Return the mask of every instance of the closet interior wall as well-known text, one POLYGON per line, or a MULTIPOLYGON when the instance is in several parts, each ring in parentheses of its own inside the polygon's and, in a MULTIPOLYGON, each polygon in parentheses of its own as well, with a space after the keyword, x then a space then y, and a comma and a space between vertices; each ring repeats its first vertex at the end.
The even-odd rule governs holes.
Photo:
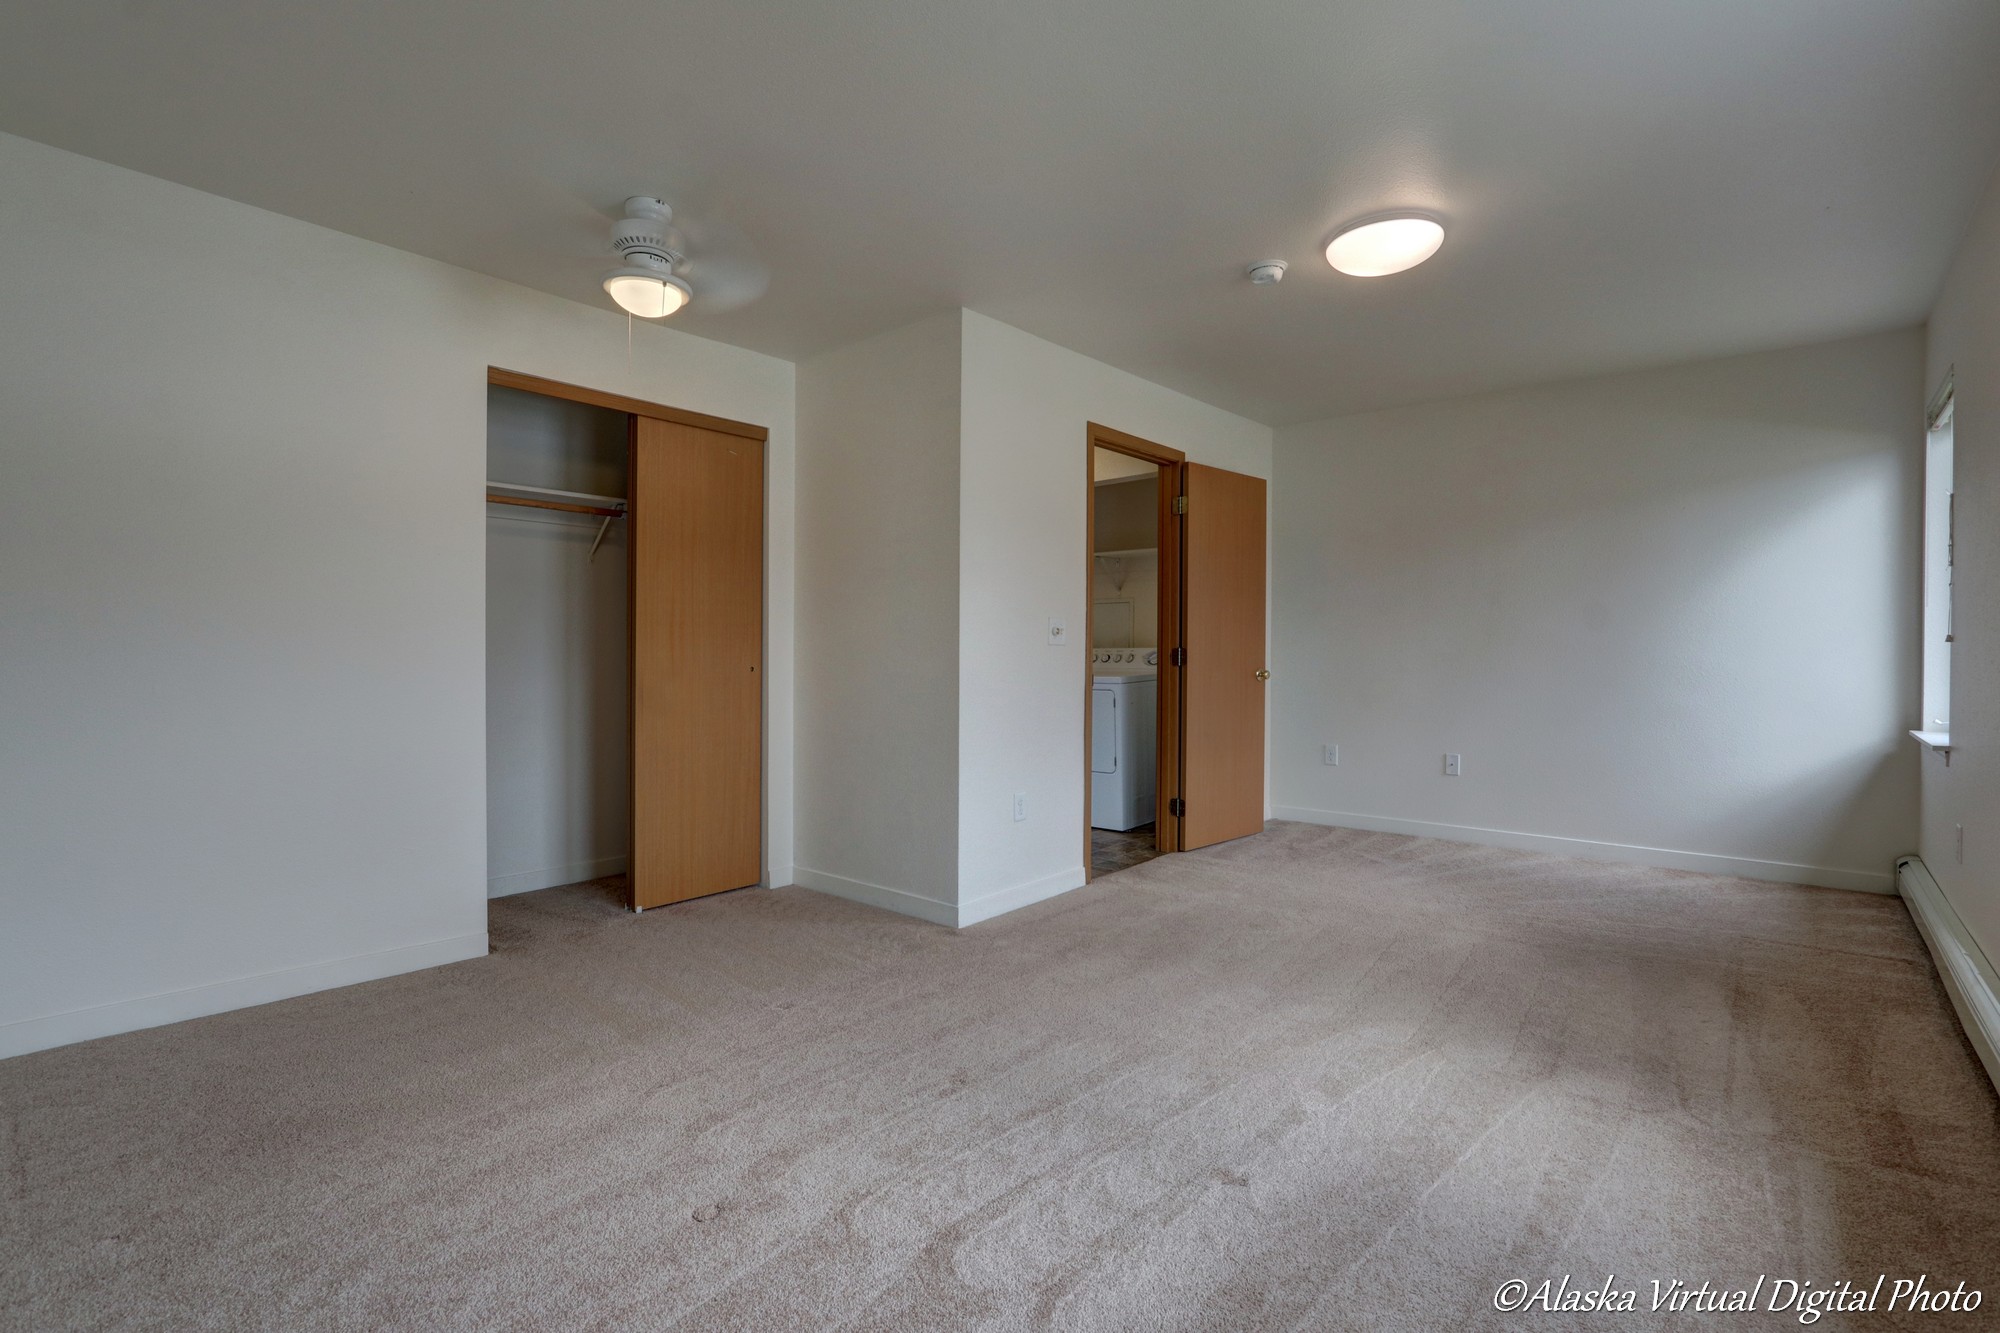
MULTIPOLYGON (((590 554, 603 520, 590 515, 488 503, 487 510, 487 698, 488 892, 493 898, 627 871, 631 820, 627 521, 612 520, 594 557, 590 554)), ((627 496, 628 416, 622 412, 492 385, 488 390, 488 481, 603 496, 627 496)))

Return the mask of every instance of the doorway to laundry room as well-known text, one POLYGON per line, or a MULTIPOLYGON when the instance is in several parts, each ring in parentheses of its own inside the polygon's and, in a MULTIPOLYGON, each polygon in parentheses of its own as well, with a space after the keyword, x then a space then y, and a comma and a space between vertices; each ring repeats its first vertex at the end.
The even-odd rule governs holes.
POLYGON ((1177 469, 1179 460, 1155 445, 1138 452, 1135 441, 1105 438, 1094 432, 1090 447, 1090 563, 1088 719, 1088 863, 1095 876, 1147 862, 1172 846, 1171 834, 1162 838, 1162 822, 1171 823, 1172 782, 1162 780, 1162 760, 1172 756, 1170 678, 1159 669, 1163 642, 1170 657, 1176 642, 1170 628, 1163 637, 1162 622, 1172 623, 1178 603, 1176 581, 1162 564, 1173 560, 1162 544, 1175 487, 1164 475, 1177 469))
POLYGON ((1087 439, 1087 622, 1090 648, 1085 683, 1085 861, 1093 877, 1136 866, 1165 853, 1192 850, 1262 831, 1265 802, 1267 495, 1263 479, 1187 461, 1180 451, 1092 423, 1087 439))

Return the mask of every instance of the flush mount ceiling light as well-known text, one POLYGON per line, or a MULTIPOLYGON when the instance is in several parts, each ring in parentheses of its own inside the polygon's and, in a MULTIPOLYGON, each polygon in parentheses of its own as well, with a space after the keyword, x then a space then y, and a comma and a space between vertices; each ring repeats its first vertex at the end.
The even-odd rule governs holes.
POLYGON ((1432 257, 1443 243, 1444 231, 1438 220, 1423 214, 1407 213, 1373 217, 1351 225, 1334 236, 1325 249, 1328 261, 1338 272, 1359 277, 1385 276, 1411 269, 1432 257))
POLYGON ((603 287, 618 306, 633 315, 653 319, 668 317, 684 306, 693 295, 689 284, 673 272, 683 256, 669 246, 668 231, 673 211, 658 198, 639 196, 625 200, 625 217, 614 227, 612 244, 626 262, 603 276, 603 287))

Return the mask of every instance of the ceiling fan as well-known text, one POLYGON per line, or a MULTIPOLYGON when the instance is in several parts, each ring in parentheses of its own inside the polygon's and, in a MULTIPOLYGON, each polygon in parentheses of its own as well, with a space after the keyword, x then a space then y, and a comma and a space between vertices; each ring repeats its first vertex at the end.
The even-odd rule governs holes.
POLYGON ((602 276, 603 287, 619 307, 633 315, 653 319, 669 317, 698 296, 707 309, 726 310, 754 301, 768 285, 768 272, 751 251, 742 233, 719 225, 675 228, 673 210, 664 200, 651 196, 634 196, 623 201, 624 216, 613 226, 612 245, 624 262, 602 276))

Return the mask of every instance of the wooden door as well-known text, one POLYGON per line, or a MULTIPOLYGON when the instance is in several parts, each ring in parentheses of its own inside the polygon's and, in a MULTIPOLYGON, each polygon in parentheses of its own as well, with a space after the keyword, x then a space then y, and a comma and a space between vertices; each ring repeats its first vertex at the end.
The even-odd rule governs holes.
POLYGON ((642 909, 755 884, 761 879, 763 611, 763 442, 692 425, 634 416, 630 470, 632 645, 632 902, 642 909))
POLYGON ((1266 583, 1266 484, 1263 480, 1197 464, 1186 464, 1183 564, 1182 777, 1181 848, 1191 849, 1260 832, 1264 822, 1266 583))

